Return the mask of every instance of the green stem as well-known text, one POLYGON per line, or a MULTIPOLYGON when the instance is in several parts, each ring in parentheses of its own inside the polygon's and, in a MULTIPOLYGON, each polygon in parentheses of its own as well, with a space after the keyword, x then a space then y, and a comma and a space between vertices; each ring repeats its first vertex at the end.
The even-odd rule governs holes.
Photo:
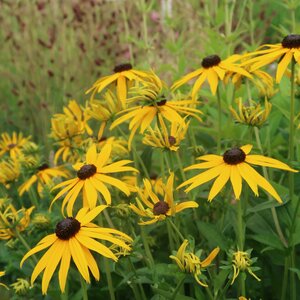
MULTIPOLYGON (((138 295, 137 299, 147 300, 143 287, 140 281, 138 280, 137 279, 139 290, 138 290, 136 286, 137 285, 134 281, 133 288, 135 295, 138 295)), ((133 272, 136 279, 138 278, 138 275, 134 266, 134 265, 131 260, 130 256, 127 256, 132 273, 133 272)))
POLYGON ((237 231, 238 249, 239 251, 243 251, 244 245, 244 229, 243 214, 243 210, 241 200, 236 200, 237 202, 237 231))
MULTIPOLYGON (((237 200, 237 228, 238 238, 237 236, 238 244, 238 249, 239 251, 243 251, 244 247, 245 235, 245 226, 243 218, 243 209, 241 200, 237 200)), ((246 295, 245 279, 243 275, 242 277, 241 274, 239 279, 240 291, 240 295, 246 295)))
POLYGON ((186 274, 182 276, 175 289, 171 297, 170 296, 170 300, 175 300, 178 293, 185 280, 187 276, 187 274, 186 274))
POLYGON ((110 297, 111 300, 115 300, 115 295, 113 283, 111 275, 111 272, 108 259, 106 258, 104 258, 104 266, 106 274, 108 286, 110 297))
POLYGON ((174 243, 173 233, 171 229, 171 225, 168 220, 168 218, 167 218, 166 222, 167 226, 167 229, 169 241, 170 250, 172 251, 175 250, 176 247, 174 243))
MULTIPOLYGON (((288 244, 283 234, 279 221, 276 210, 273 206, 271 209, 272 216, 276 231, 282 243, 285 247, 288 247, 288 244)), ((259 131, 257 127, 255 127, 254 130, 256 141, 258 147, 261 153, 263 153, 263 150, 260 138, 259 131)), ((269 182, 269 178, 268 173, 266 167, 262 167, 264 176, 269 182)), ((270 201, 272 200, 272 197, 268 194, 267 194, 269 202, 270 201)))
POLYGON ((183 170, 183 165, 178 151, 176 151, 176 157, 178 165, 182 179, 183 182, 184 180, 185 182, 186 178, 185 174, 183 170))
POLYGON ((222 117, 222 112, 221 99, 219 90, 219 86, 217 89, 217 97, 218 115, 218 127, 217 144, 217 153, 220 153, 221 151, 221 131, 222 125, 221 127, 222 117))
POLYGON ((87 285, 84 279, 81 275, 79 275, 80 277, 81 287, 82 295, 82 299, 84 300, 88 300, 87 287, 87 285))
POLYGON ((148 243, 144 228, 143 226, 140 226, 141 232, 141 236, 145 251, 145 252, 147 258, 146 262, 147 262, 149 268, 152 269, 154 265, 154 260, 148 243))
MULTIPOLYGON (((289 161, 292 162, 294 161, 294 128, 295 108, 295 84, 294 80, 295 76, 295 62, 293 58, 291 65, 291 77, 290 82, 291 86, 290 105, 290 113, 289 134, 289 161)), ((291 201, 293 196, 294 190, 294 173, 290 171, 289 176, 289 193, 290 199, 291 201)))
POLYGON ((286 257, 285 260, 285 264, 283 278, 282 283, 281 300, 285 300, 286 298, 286 294, 288 279, 288 267, 289 269, 288 257, 286 257))
MULTIPOLYGON (((289 158, 290 162, 293 162, 295 157, 294 152, 294 129, 295 107, 295 60, 293 59, 291 63, 291 75, 290 82, 291 86, 290 103, 290 110, 289 143, 289 158)), ((299 196, 296 203, 295 211, 294 212, 290 229, 289 240, 289 245, 291 245, 293 240, 294 230, 295 232, 297 217, 299 208, 300 200, 299 196)), ((294 173, 290 171, 289 176, 289 195, 291 202, 293 202, 294 188, 295 184, 294 179, 294 173)), ((291 299, 296 300, 296 292, 295 273, 291 271, 290 275, 291 285, 291 299)), ((293 258, 295 254, 295 248, 293 244, 290 254, 291 268, 295 268, 295 262, 293 258)))
POLYGON ((170 224, 171 226, 177 234, 178 236, 182 241, 183 242, 185 240, 183 236, 177 227, 170 218, 167 218, 167 220, 170 224))
MULTIPOLYGON (((31 248, 24 238, 22 236, 18 231, 19 230, 16 230, 14 231, 15 235, 19 240, 25 247, 29 252, 31 249, 31 248)), ((32 257, 35 263, 36 265, 38 261, 38 260, 35 255, 34 253, 32 256, 32 257)))
MULTIPOLYGON (((128 42, 129 32, 130 32, 128 22, 128 17, 126 12, 126 8, 125 7, 126 3, 125 0, 123 5, 121 5, 121 10, 124 24, 125 32, 125 34, 128 42)), ((134 64, 134 60, 132 46, 131 41, 130 43, 129 41, 128 46, 130 57, 130 61, 132 65, 134 64)))

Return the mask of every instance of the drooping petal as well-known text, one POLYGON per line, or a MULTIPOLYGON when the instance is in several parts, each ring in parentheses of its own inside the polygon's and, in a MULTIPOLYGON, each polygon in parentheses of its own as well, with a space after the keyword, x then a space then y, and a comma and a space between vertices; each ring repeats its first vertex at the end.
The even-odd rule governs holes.
POLYGON ((281 169, 293 172, 298 172, 298 171, 291 168, 286 164, 278 160, 273 158, 267 157, 260 155, 247 155, 246 159, 245 161, 251 164, 257 165, 264 166, 281 169))
POLYGON ((89 283, 90 281, 90 277, 88 269, 87 261, 83 251, 80 243, 77 241, 76 236, 71 238, 70 238, 68 242, 69 242, 69 248, 73 259, 75 264, 83 278, 89 283))
POLYGON ((234 164, 231 168, 230 178, 233 189, 236 199, 239 199, 241 194, 242 188, 242 177, 240 174, 239 168, 235 165, 234 164))
POLYGON ((58 240, 56 241, 57 247, 57 248, 54 256, 51 257, 46 267, 43 275, 42 284, 42 293, 45 294, 46 294, 49 284, 49 283, 58 264, 62 257, 66 247, 68 246, 66 242, 64 241, 58 240))
POLYGON ((59 283, 61 291, 64 292, 67 278, 68 272, 70 266, 71 254, 68 245, 67 246, 62 255, 60 267, 58 276, 59 278, 59 283))
POLYGON ((214 183, 211 188, 208 196, 208 200, 211 201, 220 191, 226 184, 230 177, 231 169, 231 167, 229 166, 224 165, 222 169, 223 169, 222 172, 218 173, 220 174, 216 180, 215 179, 214 183))
POLYGON ((291 61, 293 57, 293 53, 292 51, 288 51, 283 57, 277 67, 276 78, 276 83, 279 83, 288 66, 291 61))

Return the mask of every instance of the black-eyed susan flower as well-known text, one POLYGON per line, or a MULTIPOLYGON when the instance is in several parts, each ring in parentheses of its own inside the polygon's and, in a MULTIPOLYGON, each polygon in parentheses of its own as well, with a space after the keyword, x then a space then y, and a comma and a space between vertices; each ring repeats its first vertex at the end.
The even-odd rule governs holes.
POLYGON ((253 250, 249 250, 245 251, 235 251, 237 252, 230 251, 231 256, 232 258, 231 262, 233 270, 233 272, 231 284, 231 286, 239 275, 240 272, 246 272, 246 271, 256 279, 256 280, 261 281, 254 273, 254 270, 258 270, 260 268, 256 267, 253 267, 253 265, 256 261, 258 259, 254 258, 251 258, 251 251, 253 250))
POLYGON ((90 100, 86 109, 86 113, 92 118, 97 120, 101 122, 100 127, 98 133, 98 139, 100 139, 103 135, 104 130, 107 124, 110 120, 112 120, 116 113, 120 112, 121 111, 121 107, 120 103, 113 92, 109 90, 103 95, 103 99, 99 100, 93 99, 90 100))
POLYGON ((25 145, 30 142, 31 136, 25 138, 21 132, 18 133, 18 135, 15 131, 11 136, 7 133, 3 133, 1 134, 0 145, 0 157, 7 153, 9 154, 11 158, 15 160, 22 154, 22 150, 25 145))
POLYGON ((254 100, 250 100, 250 105, 244 104, 243 103, 241 96, 240 98, 236 99, 236 101, 238 104, 238 110, 233 109, 232 105, 230 108, 232 115, 237 123, 243 124, 251 126, 261 127, 267 120, 271 110, 272 104, 266 100, 268 99, 266 97, 265 99, 264 108, 262 107, 260 103, 256 103, 254 100))
POLYGON ((137 82, 146 82, 152 76, 150 72, 135 70, 130 63, 127 63, 115 66, 114 70, 114 74, 107 76, 102 77, 96 81, 90 89, 86 91, 86 94, 92 92, 91 99, 93 99, 96 93, 100 93, 102 91, 107 87, 112 85, 114 82, 116 85, 116 89, 118 98, 123 108, 127 107, 126 106, 126 102, 127 96, 128 84, 132 85, 137 82))
POLYGON ((299 172, 291 168, 286 164, 275 159, 260 155, 249 155, 253 145, 245 145, 239 148, 233 148, 226 151, 222 156, 210 154, 201 156, 197 159, 205 161, 188 167, 184 170, 203 169, 209 169, 183 182, 178 188, 180 188, 189 184, 191 185, 184 191, 187 192, 215 178, 216 178, 209 192, 208 199, 210 201, 216 196, 230 179, 235 197, 239 200, 242 189, 242 179, 244 179, 257 197, 258 195, 258 186, 262 188, 275 198, 279 203, 283 202, 276 191, 269 182, 254 169, 251 165, 255 165, 276 168, 293 172, 299 172))
POLYGON ((63 188, 52 201, 51 207, 55 201, 65 194, 65 196, 62 205, 62 213, 67 204, 67 211, 68 215, 72 215, 73 206, 81 190, 83 190, 83 206, 87 206, 91 209, 95 207, 97 203, 98 193, 99 191, 100 193, 107 204, 111 204, 111 195, 106 185, 108 184, 113 186, 125 193, 128 197, 130 193, 128 186, 120 180, 107 175, 111 173, 117 173, 129 171, 138 172, 135 168, 126 165, 132 162, 129 160, 122 160, 109 164, 108 163, 110 159, 112 150, 112 145, 109 143, 104 146, 99 154, 97 152, 95 143, 88 150, 86 154, 86 162, 73 165, 73 167, 77 172, 77 177, 58 184, 53 189, 63 188))
POLYGON ((192 99, 196 99, 197 94, 206 80, 208 81, 212 94, 215 95, 216 93, 219 81, 223 81, 227 72, 239 73, 247 77, 251 77, 251 75, 244 69, 237 64, 237 61, 241 59, 240 55, 233 55, 223 61, 218 55, 211 55, 204 58, 201 63, 202 67, 186 75, 172 85, 171 89, 175 90, 192 79, 197 77, 192 89, 191 93, 192 99))
POLYGON ((142 220, 139 224, 143 225, 147 225, 155 223, 163 220, 167 217, 173 216, 183 210, 189 208, 197 208, 198 204, 194 201, 187 201, 179 203, 175 203, 173 193, 174 177, 174 173, 171 173, 164 188, 164 197, 162 201, 159 196, 154 193, 150 182, 148 179, 144 179, 144 186, 146 193, 144 193, 142 189, 138 189, 138 196, 136 200, 137 205, 131 203, 130 206, 133 212, 142 217, 142 219, 149 219, 151 220, 144 221, 142 220))
POLYGON ((212 262, 219 252, 219 247, 215 248, 208 256, 207 258, 202 261, 200 260, 199 256, 195 255, 192 251, 186 251, 186 249, 189 243, 188 240, 185 239, 180 247, 177 252, 176 256, 171 254, 170 258, 174 260, 177 264, 181 271, 188 273, 191 273, 194 277, 197 283, 204 287, 208 287, 208 285, 200 280, 199 276, 203 276, 202 271, 212 263, 212 262))
POLYGON ((19 162, 15 160, 8 159, 0 162, 0 183, 1 183, 7 188, 9 188, 11 183, 15 182, 19 177, 20 173, 20 167, 19 162))
POLYGON ((50 247, 43 255, 34 268, 31 278, 32 285, 40 273, 44 271, 42 281, 42 293, 46 294, 51 279, 56 268, 60 265, 58 274, 60 289, 64 293, 68 273, 70 266, 71 258, 79 272, 86 282, 90 283, 90 271, 96 280, 100 280, 100 275, 98 265, 90 250, 92 250, 107 258, 117 261, 118 259, 114 253, 105 245, 97 241, 97 239, 109 242, 130 251, 130 246, 126 243, 131 243, 132 239, 124 233, 115 229, 100 227, 91 221, 108 206, 100 205, 91 210, 87 207, 80 209, 75 218, 70 216, 59 222, 56 226, 55 233, 49 235, 45 237, 32 249, 24 256, 20 264, 21 268, 26 259, 32 255, 45 249, 50 247))
POLYGON ((136 91, 137 96, 132 98, 132 101, 138 101, 142 104, 123 110, 120 114, 124 114, 114 121, 109 129, 113 129, 126 121, 131 120, 129 124, 130 136, 129 134, 128 145, 130 150, 132 140, 135 135, 139 127, 140 129, 140 133, 144 133, 147 128, 158 118, 160 124, 162 124, 160 120, 167 119, 170 123, 175 122, 179 123, 184 122, 184 118, 180 115, 190 116, 194 117, 200 122, 203 120, 198 115, 203 113, 194 106, 198 103, 192 100, 174 100, 168 101, 162 92, 164 86, 160 79, 156 75, 155 80, 149 83, 142 88, 138 88, 136 91))
POLYGON ((276 74, 276 82, 279 83, 281 79, 288 67, 293 58, 299 65, 300 61, 300 34, 291 34, 284 37, 281 43, 275 44, 267 44, 263 45, 256 51, 249 53, 249 55, 256 55, 244 63, 252 65, 250 69, 252 71, 260 68, 266 65, 270 64, 280 58, 277 69, 276 74))
POLYGON ((20 196, 21 196, 31 188, 33 184, 37 182, 37 190, 40 195, 41 195, 45 186, 47 186, 51 187, 54 178, 59 177, 67 178, 70 174, 64 168, 60 167, 50 167, 48 164, 44 163, 38 167, 33 175, 18 188, 18 192, 20 196))
POLYGON ((8 204, 4 210, 0 212, 0 239, 2 240, 6 240, 11 239, 11 238, 16 236, 16 231, 21 232, 23 231, 29 226, 30 222, 30 217, 32 212, 35 207, 33 206, 28 209, 25 209, 24 207, 17 211, 15 207, 11 204, 8 204))
POLYGON ((67 106, 66 105, 63 109, 64 114, 57 114, 53 116, 59 118, 64 118, 72 120, 76 123, 77 123, 79 127, 83 129, 90 135, 92 134, 92 130, 89 126, 87 122, 90 118, 86 112, 86 111, 82 109, 76 101, 77 100, 70 100, 67 106))
POLYGON ((187 130, 188 130, 189 122, 185 123, 185 122, 178 123, 173 121, 170 126, 170 131, 163 121, 162 119, 160 122, 161 126, 159 128, 156 124, 154 131, 150 126, 143 139, 143 143, 152 147, 157 148, 167 149, 171 151, 177 151, 182 140, 185 138, 187 130))
MULTIPOLYGON (((0 277, 3 277, 5 275, 5 271, 0 271, 0 277)), ((6 285, 1 282, 0 281, 0 286, 2 286, 6 288, 6 289, 10 289, 6 286, 8 285, 6 285)))

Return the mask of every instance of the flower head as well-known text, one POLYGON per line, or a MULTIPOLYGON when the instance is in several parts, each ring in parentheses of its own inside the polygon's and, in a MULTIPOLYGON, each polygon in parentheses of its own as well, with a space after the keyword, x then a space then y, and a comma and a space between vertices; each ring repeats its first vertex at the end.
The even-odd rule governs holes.
POLYGON ((204 172, 197 175, 183 182, 178 188, 191 184, 184 192, 187 192, 215 178, 216 179, 208 195, 208 200, 211 201, 220 191, 230 179, 236 199, 239 199, 242 191, 242 179, 244 179, 257 197, 258 195, 258 185, 270 194, 280 203, 282 202, 281 198, 269 182, 254 169, 251 165, 256 165, 276 168, 293 172, 299 172, 291 168, 286 164, 275 159, 260 155, 249 155, 253 145, 245 145, 239 148, 233 148, 226 151, 223 156, 210 154, 201 156, 197 159, 205 161, 188 167, 184 170, 203 169, 209 169, 204 172))
POLYGON ((109 86, 111 86, 115 81, 116 85, 116 89, 118 98, 123 108, 126 108, 126 104, 128 85, 132 85, 138 82, 147 82, 147 80, 151 79, 152 74, 149 72, 141 71, 133 69, 131 63, 126 63, 114 67, 114 74, 107 76, 105 76, 97 80, 90 89, 86 91, 86 94, 92 92, 91 99, 94 99, 96 93, 99 93, 109 86))
POLYGON ((241 251, 231 252, 232 258, 233 277, 231 283, 232 285, 236 279, 241 271, 244 272, 246 271, 251 275, 257 280, 260 281, 260 280, 253 272, 253 267, 251 267, 256 260, 256 258, 251 259, 250 255, 252 250, 249 250, 245 251, 241 251))
POLYGON ((48 164, 44 163, 42 165, 38 166, 33 175, 18 188, 18 192, 21 197, 25 192, 29 191, 29 190, 34 183, 37 182, 37 189, 39 194, 41 195, 43 190, 45 186, 49 186, 54 183, 52 182, 53 178, 58 177, 68 178, 69 174, 64 168, 58 167, 50 167, 48 164))
POLYGON ((8 133, 3 133, 1 134, 0 145, 0 157, 4 155, 6 153, 8 153, 13 160, 16 160, 21 154, 24 147, 29 141, 31 138, 30 136, 25 138, 21 132, 18 134, 14 131, 11 137, 8 133))
POLYGON ((263 45, 256 51, 248 54, 256 56, 243 63, 251 66, 250 70, 252 71, 260 68, 273 62, 278 59, 280 59, 277 69, 276 74, 276 82, 279 83, 287 68, 293 58, 299 65, 300 61, 300 34, 290 34, 283 38, 282 42, 277 44, 269 44, 263 45))
POLYGON ((36 265, 31 276, 31 283, 32 285, 40 273, 44 271, 42 282, 42 293, 46 294, 51 279, 55 270, 61 261, 58 275, 59 279, 59 284, 62 292, 64 292, 70 263, 72 259, 83 278, 89 283, 90 279, 89 269, 96 280, 100 280, 100 275, 98 265, 90 250, 93 250, 101 255, 116 261, 118 260, 117 256, 106 246, 98 242, 96 239, 104 240, 128 250, 130 250, 128 243, 132 242, 132 239, 124 233, 115 229, 105 228, 100 227, 90 222, 107 207, 104 205, 100 205, 89 211, 89 207, 85 207, 79 210, 75 218, 68 217, 61 221, 56 226, 55 233, 49 235, 43 238, 35 247, 25 254, 20 264, 21 268, 27 258, 36 253, 50 247, 45 253, 36 265))
POLYGON ((182 271, 188 273, 192 273, 197 283, 205 287, 208 287, 208 285, 200 280, 199 276, 203 275, 202 274, 203 269, 209 266, 212 262, 219 252, 219 247, 215 248, 208 256, 205 260, 201 261, 199 257, 192 252, 185 251, 188 245, 188 240, 184 240, 182 244, 178 250, 176 256, 172 255, 169 257, 174 260, 182 271))
POLYGON ((237 111, 230 107, 230 110, 233 116, 237 123, 239 123, 251 126, 261 127, 267 120, 271 110, 272 104, 265 99, 265 106, 263 109, 260 104, 261 103, 256 103, 256 102, 252 100, 250 105, 243 105, 242 100, 242 98, 238 98, 237 101, 239 110, 237 111))
POLYGON ((174 173, 171 173, 164 188, 164 198, 162 201, 159 196, 154 193, 150 182, 148 179, 144 179, 145 193, 142 189, 138 189, 138 196, 136 200, 137 205, 131 203, 130 208, 137 214, 143 218, 150 219, 146 221, 142 221, 138 224, 145 225, 152 224, 163 220, 167 217, 172 216, 181 211, 188 208, 197 208, 198 204, 194 201, 189 201, 178 203, 174 203, 173 193, 174 177, 174 173))
POLYGON ((177 151, 181 142, 185 137, 188 129, 189 123, 181 122, 182 123, 172 122, 170 130, 169 131, 162 119, 160 123, 160 128, 156 125, 154 131, 150 126, 143 139, 143 143, 150 146, 157 148, 167 149, 171 151, 177 151))
POLYGON ((10 287, 12 287, 14 291, 17 295, 25 295, 30 288, 30 283, 25 279, 21 278, 17 278, 17 281, 11 284, 10 283, 10 287))
POLYGON ((65 194, 66 194, 62 204, 62 213, 67 204, 67 211, 68 215, 72 215, 72 211, 74 203, 81 190, 83 190, 83 205, 87 206, 91 209, 97 205, 98 192, 100 193, 107 204, 111 204, 111 195, 106 185, 107 184, 111 185, 122 191, 128 196, 130 192, 127 185, 120 180, 108 175, 110 173, 116 173, 129 171, 138 172, 135 168, 126 165, 132 162, 129 160, 122 160, 109 164, 108 165, 112 150, 112 145, 108 142, 102 149, 98 155, 95 143, 89 148, 86 154, 86 159, 85 163, 78 163, 72 166, 77 172, 77 177, 58 184, 52 189, 63 188, 52 201, 51 207, 56 200, 65 194))
POLYGON ((15 181, 19 178, 20 172, 20 166, 18 162, 19 161, 8 159, 7 159, 0 162, 0 183, 2 183, 7 188, 9 188, 11 183, 15 181))
POLYGON ((208 81, 212 94, 215 95, 216 93, 219 80, 223 81, 225 76, 227 72, 231 72, 241 74, 247 77, 251 77, 251 75, 245 70, 236 63, 240 59, 240 55, 233 55, 227 59, 223 60, 217 55, 211 55, 204 58, 201 64, 202 68, 196 70, 186 75, 182 78, 174 83, 171 88, 175 90, 192 79, 198 77, 195 82, 191 91, 192 99, 196 99, 196 96, 201 87, 206 80, 208 81))
POLYGON ((2 240, 6 240, 10 239, 16 235, 16 231, 21 232, 23 231, 29 226, 30 222, 30 216, 32 212, 35 207, 33 206, 28 209, 22 208, 21 209, 17 211, 13 205, 12 204, 8 204, 4 210, 0 212, 0 239, 2 240))
POLYGON ((164 86, 161 80, 155 75, 156 79, 146 85, 142 88, 136 88, 136 95, 138 96, 132 98, 132 102, 139 101, 139 105, 126 109, 119 113, 124 114, 111 124, 110 130, 131 119, 129 126, 129 130, 131 131, 128 142, 129 149, 130 149, 132 140, 139 127, 142 134, 157 118, 160 125, 163 126, 162 122, 163 118, 167 120, 171 123, 175 122, 180 123, 184 122, 184 118, 180 115, 190 116, 195 117, 199 122, 203 121, 199 115, 203 113, 194 107, 198 102, 190 100, 174 100, 169 101, 162 92, 164 86))

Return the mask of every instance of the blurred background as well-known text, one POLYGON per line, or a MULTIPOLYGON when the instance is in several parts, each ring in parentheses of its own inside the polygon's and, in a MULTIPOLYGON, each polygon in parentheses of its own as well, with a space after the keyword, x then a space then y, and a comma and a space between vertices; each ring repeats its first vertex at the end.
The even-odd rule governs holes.
POLYGON ((51 114, 62 111, 62 107, 71 99, 75 99, 83 105, 88 97, 85 92, 99 77, 111 74, 114 66, 121 63, 131 62, 136 69, 152 69, 169 84, 187 72, 199 67, 203 56, 217 54, 223 58, 233 54, 253 50, 263 43, 279 43, 284 35, 290 33, 290 13, 297 1, 202 0, 164 0, 158 1, 137 0, 0 0, 0 75, 0 120, 1 132, 21 131, 25 134, 31 134, 36 142, 47 144, 51 114))

